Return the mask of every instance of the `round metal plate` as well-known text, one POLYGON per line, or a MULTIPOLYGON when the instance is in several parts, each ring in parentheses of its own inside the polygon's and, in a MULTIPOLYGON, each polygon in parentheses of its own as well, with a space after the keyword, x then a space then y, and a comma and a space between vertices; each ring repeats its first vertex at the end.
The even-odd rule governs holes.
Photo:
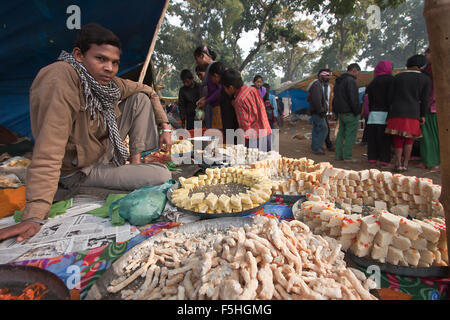
POLYGON ((383 263, 372 260, 373 259, 360 258, 349 252, 344 253, 353 261, 358 265, 364 267, 368 267, 374 265, 378 266, 381 271, 394 274, 403 276, 422 277, 447 277, 449 274, 449 267, 430 267, 426 268, 416 267, 407 267, 394 265, 387 263, 383 263))
POLYGON ((40 282, 47 286, 48 292, 43 296, 42 300, 70 300, 71 298, 69 290, 62 280, 53 273, 37 267, 30 266, 8 265, 0 265, 0 288, 8 288, 10 292, 16 295, 19 295, 25 287, 36 282, 40 282))

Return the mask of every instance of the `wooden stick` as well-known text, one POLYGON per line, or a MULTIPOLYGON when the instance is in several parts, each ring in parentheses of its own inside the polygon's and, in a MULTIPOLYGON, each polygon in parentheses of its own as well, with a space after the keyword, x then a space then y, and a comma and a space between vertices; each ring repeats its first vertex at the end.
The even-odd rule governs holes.
POLYGON ((144 64, 138 81, 139 83, 143 83, 143 81, 147 72, 151 57, 153 53, 157 38, 166 12, 169 4, 169 0, 166 0, 165 3, 163 10, 157 25, 147 56, 144 64))
POLYGON ((448 29, 450 31, 450 0, 425 0, 424 15, 426 20, 432 57, 433 75, 433 79, 436 102, 440 145, 440 152, 442 183, 442 190, 440 199, 445 211, 447 234, 447 243, 450 243, 450 232, 448 232, 450 225, 450 125, 450 68, 449 64, 450 58, 450 42, 448 29))

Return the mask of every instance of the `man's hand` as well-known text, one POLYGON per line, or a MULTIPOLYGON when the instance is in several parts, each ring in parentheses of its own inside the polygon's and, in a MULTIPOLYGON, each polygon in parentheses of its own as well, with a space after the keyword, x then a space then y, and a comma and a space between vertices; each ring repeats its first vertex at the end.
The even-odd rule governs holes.
POLYGON ((37 233, 40 229, 41 228, 41 224, 34 222, 29 221, 29 222, 25 221, 18 224, 2 229, 0 229, 0 240, 2 240, 16 236, 18 236, 16 240, 19 242, 21 242, 31 237, 37 233))
POLYGON ((170 152, 172 144, 171 133, 169 132, 162 132, 159 142, 160 151, 166 152, 170 152))
POLYGON ((197 106, 197 108, 202 109, 204 109, 206 105, 206 98, 204 97, 200 99, 199 99, 196 104, 197 106))
POLYGON ((425 117, 421 117, 420 120, 420 125, 424 125, 426 121, 425 117))

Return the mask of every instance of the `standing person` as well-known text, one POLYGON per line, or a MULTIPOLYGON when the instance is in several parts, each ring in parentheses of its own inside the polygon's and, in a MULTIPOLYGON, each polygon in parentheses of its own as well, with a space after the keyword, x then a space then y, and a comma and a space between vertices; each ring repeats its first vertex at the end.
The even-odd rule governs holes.
POLYGON ((0 240, 17 236, 17 241, 22 241, 35 235, 47 218, 53 201, 59 201, 71 198, 81 186, 107 188, 131 191, 145 186, 164 183, 171 178, 171 174, 163 164, 142 164, 141 153, 159 147, 165 151, 171 150, 171 132, 166 115, 160 103, 159 97, 152 87, 116 77, 121 56, 121 44, 119 38, 111 31, 97 24, 84 25, 78 32, 72 53, 62 51, 57 61, 41 69, 34 80, 30 89, 30 108, 31 126, 35 142, 31 164, 27 171, 26 206, 19 224, 0 230, 0 240), (129 153, 123 142, 128 134, 130 140, 129 153), (159 135, 159 127, 163 133, 159 135), (125 164, 129 160, 131 164, 125 164))
POLYGON ((180 88, 179 92, 178 101, 179 112, 182 123, 183 128, 190 130, 194 129, 194 124, 196 104, 200 97, 200 91, 201 87, 198 83, 194 81, 194 77, 190 70, 186 69, 182 71, 180 77, 182 81, 184 86, 180 88))
POLYGON ((219 61, 212 63, 209 69, 208 75, 211 81, 208 84, 208 88, 212 87, 214 93, 206 99, 207 103, 212 106, 212 116, 211 127, 219 130, 223 129, 220 102, 220 97, 222 89, 221 80, 221 76, 225 70, 225 67, 222 62, 219 61))
POLYGON ((329 130, 326 121, 326 117, 328 110, 328 90, 324 87, 325 81, 329 81, 329 72, 323 69, 318 72, 318 79, 316 79, 312 82, 307 90, 308 94, 307 100, 310 104, 309 111, 311 115, 312 125, 312 136, 311 149, 314 154, 320 155, 324 155, 325 153, 322 147, 326 139, 329 130))
POLYGON ((233 105, 235 110, 240 129, 244 131, 245 143, 247 147, 253 147, 256 143, 256 147, 261 151, 269 151, 272 149, 271 138, 271 130, 265 110, 264 103, 257 89, 253 87, 244 84, 241 75, 239 71, 232 69, 227 69, 222 76, 222 84, 226 93, 231 97, 234 97, 233 105))
POLYGON ((217 58, 216 54, 209 46, 199 46, 194 52, 194 57, 198 65, 206 67, 205 75, 202 82, 202 92, 200 100, 197 103, 197 107, 205 110, 205 123, 207 128, 222 129, 220 110, 220 101, 219 101, 221 90, 221 85, 214 83, 209 73, 210 68, 217 58))
POLYGON ((359 100, 359 93, 356 81, 361 71, 360 67, 356 62, 347 66, 347 72, 336 79, 336 83, 334 88, 333 111, 338 117, 339 125, 339 129, 336 141, 336 159, 348 162, 355 162, 352 158, 352 152, 355 142, 359 124, 362 109, 359 100))
POLYGON ((420 70, 426 64, 426 58, 422 55, 414 55, 407 60, 406 66, 408 70, 396 75, 394 83, 394 92, 390 110, 388 114, 386 133, 393 135, 393 141, 395 157, 395 172, 405 172, 408 168, 408 164, 411 154, 414 139, 422 136, 420 125, 425 125, 425 117, 428 106, 431 84, 428 76, 424 75, 420 70))
POLYGON ((261 75, 256 75, 253 80, 253 87, 255 87, 258 91, 263 99, 266 95, 266 89, 267 88, 263 87, 263 79, 261 75))
POLYGON ((278 110, 278 106, 277 101, 275 96, 270 93, 270 86, 267 82, 262 85, 266 88, 266 97, 262 99, 265 101, 266 109, 266 113, 267 111, 269 121, 272 129, 277 128, 279 128, 278 121, 279 115, 278 110))
POLYGON ((391 160, 391 136, 385 133, 386 125, 386 121, 394 91, 394 85, 395 79, 392 73, 393 69, 392 62, 385 60, 378 63, 374 71, 374 78, 366 88, 368 108, 367 135, 368 149, 368 159, 371 164, 378 164, 383 168, 387 168, 391 160))
POLYGON ((321 69, 318 73, 318 78, 311 83, 307 89, 308 93, 307 101, 310 103, 310 107, 309 111, 312 116, 312 140, 311 149, 314 154, 322 155, 326 153, 322 148, 325 142, 329 151, 332 147, 331 141, 329 138, 329 125, 327 121, 327 116, 329 115, 330 105, 330 97, 332 97, 332 87, 329 83, 331 79, 331 71, 328 69, 321 69))
POLYGON ((425 53, 427 64, 422 69, 423 73, 429 76, 431 85, 430 90, 429 104, 425 116, 425 124, 421 128, 423 136, 420 140, 420 151, 422 162, 418 167, 427 168, 438 171, 440 163, 440 155, 439 136, 436 105, 432 72, 432 56, 430 48, 428 48, 425 53))

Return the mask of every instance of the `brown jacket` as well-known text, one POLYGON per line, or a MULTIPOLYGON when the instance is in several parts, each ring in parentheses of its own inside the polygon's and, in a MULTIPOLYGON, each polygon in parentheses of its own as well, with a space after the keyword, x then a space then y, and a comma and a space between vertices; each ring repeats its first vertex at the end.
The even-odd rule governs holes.
MULTIPOLYGON (((33 82, 30 91, 30 115, 32 132, 35 140, 32 161, 27 174, 26 206, 22 221, 31 218, 46 219, 58 186, 59 176, 64 176, 95 163, 101 156, 105 154, 108 143, 108 133, 104 126, 103 118, 91 120, 89 111, 85 111, 85 101, 79 76, 75 70, 67 62, 56 62, 41 69, 33 82)), ((169 121, 160 103, 159 96, 151 87, 128 80, 116 77, 114 80, 120 89, 122 100, 138 92, 146 93, 150 98, 154 111, 157 125, 169 121)), ((116 104, 115 109, 116 117, 120 117, 120 110, 116 104)))

